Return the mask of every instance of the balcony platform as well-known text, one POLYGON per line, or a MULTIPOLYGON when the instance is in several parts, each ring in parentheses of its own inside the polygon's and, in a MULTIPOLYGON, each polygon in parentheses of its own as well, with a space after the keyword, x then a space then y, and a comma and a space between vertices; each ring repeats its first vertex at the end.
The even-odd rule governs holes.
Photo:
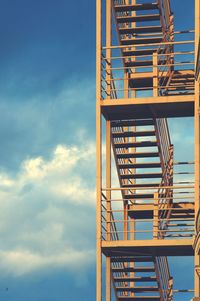
POLYGON ((190 117, 194 116, 194 95, 178 95, 176 96, 164 96, 152 97, 140 98, 108 99, 102 100, 101 103, 102 112, 104 116, 107 120, 121 120, 134 119, 151 118, 155 117, 159 118, 182 117, 190 117))
POLYGON ((178 239, 174 240, 130 240, 108 241, 102 241, 102 250, 105 255, 110 256, 114 256, 121 255, 119 256, 134 255, 143 255, 166 256, 194 256, 193 243, 193 239, 178 239))

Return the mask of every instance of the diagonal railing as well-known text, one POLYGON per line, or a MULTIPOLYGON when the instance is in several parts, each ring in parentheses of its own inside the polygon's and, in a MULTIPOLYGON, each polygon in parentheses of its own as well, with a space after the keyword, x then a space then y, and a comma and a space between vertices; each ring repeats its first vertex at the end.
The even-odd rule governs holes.
POLYGON ((163 30, 163 33, 165 33, 169 30, 171 23, 170 25, 171 21, 171 13, 170 0, 158 0, 159 8, 160 10, 161 22, 163 30))
POLYGON ((157 277, 160 293, 161 301, 172 301, 173 299, 173 279, 170 274, 169 269, 167 257, 162 257, 155 257, 155 263, 154 261, 157 277))

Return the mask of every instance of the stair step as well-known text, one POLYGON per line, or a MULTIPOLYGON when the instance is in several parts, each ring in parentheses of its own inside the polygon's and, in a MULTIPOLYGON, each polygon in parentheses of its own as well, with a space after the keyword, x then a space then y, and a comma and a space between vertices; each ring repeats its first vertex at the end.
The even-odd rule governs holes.
POLYGON ((162 178, 162 173, 143 173, 139 174, 126 174, 120 175, 121 179, 137 179, 152 178, 162 178))
POLYGON ((118 299, 118 301, 160 301, 160 296, 133 296, 135 297, 131 296, 119 296, 118 299))
POLYGON ((147 194, 148 193, 144 194, 140 193, 142 194, 137 194, 133 193, 135 194, 125 194, 124 197, 126 199, 154 199, 154 194, 149 194, 151 193, 147 194))
POLYGON ((151 55, 155 52, 155 49, 139 49, 141 50, 137 49, 139 50, 124 50, 123 52, 123 56, 134 56, 151 55))
POLYGON ((184 203, 180 202, 178 203, 174 203, 172 209, 173 209, 172 214, 179 214, 179 213, 181 214, 194 213, 194 203, 192 202, 185 203, 187 204, 191 206, 191 207, 188 208, 184 206, 184 203))
POLYGON ((116 262, 114 263, 123 262, 121 263, 126 262, 124 263, 129 262, 153 262, 153 258, 148 256, 143 256, 145 257, 140 256, 136 256, 134 257, 123 257, 111 258, 111 262, 116 262))
POLYGON ((125 62, 125 66, 128 67, 151 67, 153 64, 152 60, 147 60, 149 61, 135 61, 125 62))
POLYGON ((159 157, 159 153, 157 152, 135 152, 133 153, 129 152, 131 153, 117 154, 117 158, 122 159, 137 158, 148 158, 159 157))
POLYGON ((181 219, 181 218, 185 219, 189 218, 194 217, 194 212, 184 212, 186 213, 180 212, 180 214, 174 213, 176 214, 172 213, 171 213, 170 217, 172 218, 181 219))
POLYGON ((122 132, 113 132, 112 135, 114 138, 129 137, 146 137, 155 136, 155 131, 126 131, 122 132))
POLYGON ((143 147, 154 147, 158 145, 157 142, 158 141, 141 141, 137 142, 131 142, 125 143, 127 142, 120 143, 116 143, 114 144, 115 148, 128 148, 143 147))
POLYGON ((143 163, 136 163, 122 164, 118 164, 118 168, 123 169, 131 169, 146 168, 161 168, 161 164, 162 163, 158 162, 153 163, 155 162, 148 163, 150 162, 147 163, 143 162, 145 163, 141 162, 143 163))
MULTIPOLYGON (((145 60, 141 61, 137 60, 139 61, 133 61, 125 62, 126 67, 149 67, 153 66, 153 64, 152 60, 144 61, 145 60)), ((164 65, 166 62, 166 60, 163 60, 159 62, 160 65, 164 65)))
POLYGON ((145 72, 143 73, 139 72, 134 74, 134 78, 132 78, 129 80, 129 84, 131 88, 148 88, 152 89, 153 83, 153 73, 151 72, 145 72))
POLYGON ((173 78, 173 76, 170 82, 170 85, 172 83, 176 84, 181 83, 187 83, 185 84, 190 83, 194 83, 194 78, 173 78))
POLYGON ((158 14, 150 14, 148 15, 144 15, 128 16, 118 16, 117 18, 117 22, 120 23, 137 22, 154 21, 159 21, 160 19, 160 15, 158 14))
POLYGON ((187 70, 180 70, 174 71, 173 76, 175 78, 194 78, 194 70, 190 69, 192 70, 189 69, 187 70))
POLYGON ((119 292, 131 292, 140 293, 151 292, 155 292, 159 290, 159 288, 155 286, 148 287, 142 286, 141 287, 137 286, 138 287, 116 287, 116 290, 119 292))
POLYGON ((176 87, 170 86, 166 89, 169 91, 173 91, 171 92, 175 91, 188 90, 194 89, 194 85, 190 86, 189 86, 183 85, 185 86, 178 86, 176 87))
MULTIPOLYGON (((168 228, 167 229, 176 227, 192 227, 193 229, 193 225, 191 224, 183 223, 177 224, 173 224, 169 223, 167 226, 168 228)), ((187 228, 189 229, 191 228, 187 228)))
POLYGON ((144 188, 153 187, 158 187, 162 184, 160 183, 149 183, 151 184, 147 183, 148 184, 144 183, 142 184, 122 184, 123 189, 124 188, 127 187, 129 189, 139 188, 144 187, 144 188))
POLYGON ((171 234, 169 235, 164 235, 164 237, 180 237, 178 238, 183 237, 185 237, 183 238, 188 237, 193 237, 193 234, 171 234))
POLYGON ((184 95, 194 95, 194 92, 184 92, 172 91, 168 91, 170 92, 166 92, 165 95, 171 96, 184 95))
POLYGON ((155 272, 155 268, 153 267, 131 267, 127 268, 113 268, 112 270, 114 273, 119 272, 130 273, 128 272, 132 273, 130 272, 136 273, 143 272, 147 273, 145 272, 155 272))
POLYGON ((121 35, 128 34, 138 34, 143 33, 141 34, 146 33, 160 33, 161 35, 162 31, 162 27, 160 26, 148 26, 144 27, 140 26, 141 27, 131 27, 119 28, 119 32, 121 35))
POLYGON ((140 4, 126 5, 122 4, 124 5, 115 5, 114 7, 116 12, 125 12, 138 11, 149 10, 153 10, 158 9, 158 4, 156 3, 143 3, 145 4, 140 4))
POLYGON ((154 276, 150 276, 146 277, 114 277, 114 281, 117 282, 153 282, 157 281, 157 278, 154 276))
POLYGON ((142 38, 138 39, 130 38, 128 39, 121 39, 121 44, 124 45, 134 45, 149 44, 161 43, 162 42, 162 38, 142 38))
POLYGON ((177 219, 185 219, 189 218, 194 217, 194 213, 180 214, 173 214, 173 212, 170 216, 171 219, 174 219, 172 218, 177 219))
POLYGON ((111 124, 112 127, 126 127, 143 126, 150 126, 154 125, 154 121, 151 119, 141 120, 143 119, 139 119, 137 120, 133 120, 117 121, 112 121, 111 124))

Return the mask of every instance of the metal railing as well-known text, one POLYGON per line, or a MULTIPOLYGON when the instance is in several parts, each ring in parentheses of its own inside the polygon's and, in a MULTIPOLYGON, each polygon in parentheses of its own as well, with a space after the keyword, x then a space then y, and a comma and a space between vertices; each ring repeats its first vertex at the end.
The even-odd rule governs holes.
POLYGON ((158 0, 158 2, 161 14, 162 25, 163 29, 165 32, 169 31, 169 30, 171 23, 171 18, 170 20, 171 14, 170 1, 168 0, 158 0))
POLYGON ((196 80, 198 80, 200 71, 200 38, 199 41, 198 50, 196 60, 196 65, 195 76, 196 80))
MULTIPOLYGON (((159 146, 159 152, 162 165, 163 175, 167 169, 170 162, 173 158, 173 148, 171 142, 167 120, 168 119, 162 118, 163 119, 155 118, 156 133, 157 139, 159 146)), ((168 183, 166 183, 166 176, 163 177, 165 177, 163 180, 165 185, 168 185, 168 183)))
MULTIPOLYGON (((107 199, 104 193, 102 193, 102 236, 104 240, 109 240, 108 237, 112 240, 123 240, 125 236, 129 240, 136 239, 134 240, 157 239, 172 239, 176 237, 177 239, 188 238, 192 238, 195 232, 194 201, 194 185, 180 185, 176 186, 162 187, 163 190, 170 188, 173 192, 173 203, 168 203, 167 207, 165 203, 166 199, 171 201, 171 196, 167 197, 165 193, 161 192, 158 194, 155 187, 141 187, 137 188, 138 197, 136 195, 134 200, 128 197, 126 199, 116 198, 107 199), (124 200, 128 205, 128 218, 124 219, 124 200), (149 193, 149 197, 143 197, 143 195, 149 193), (106 208, 106 203, 109 203, 109 209, 106 208), (152 200, 151 191, 154 195, 152 200), (142 198, 138 192, 140 190, 142 198), (126 223, 126 229, 124 227, 126 223)), ((127 188, 111 188, 112 192, 127 190, 127 188)), ((107 191, 109 189, 103 189, 103 191, 107 191)))
POLYGON ((161 301, 172 301, 173 299, 173 279, 170 275, 169 269, 168 262, 166 257, 155 257, 155 266, 158 282, 160 293, 161 301))
MULTIPOLYGON (((154 43, 135 45, 122 45, 106 47, 103 47, 102 52, 102 84, 101 89, 102 99, 106 99, 111 97, 111 93, 115 92, 116 98, 124 98, 147 97, 151 97, 156 93, 161 96, 170 95, 194 94, 194 40, 187 39, 183 40, 178 39, 174 41, 166 41, 158 43, 154 43), (149 48, 148 54, 135 56, 135 51, 147 51, 149 48), (106 58, 106 49, 111 49, 112 54, 110 58, 106 58), (107 76, 112 73, 112 78, 107 76), (114 81, 115 87, 112 85, 114 81)), ((181 32, 174 32, 174 35, 188 34, 193 34, 194 31, 185 31, 181 32)))
POLYGON ((200 210, 199 208, 196 218, 196 232, 197 234, 200 233, 200 210))

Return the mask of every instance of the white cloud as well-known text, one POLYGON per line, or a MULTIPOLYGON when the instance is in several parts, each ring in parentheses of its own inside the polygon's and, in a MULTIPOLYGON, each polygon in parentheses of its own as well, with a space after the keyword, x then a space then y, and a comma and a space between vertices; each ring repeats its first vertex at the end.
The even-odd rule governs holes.
POLYGON ((89 142, 86 147, 68 147, 64 145, 58 145, 55 149, 50 159, 47 160, 42 157, 30 158, 24 161, 15 176, 10 176, 4 172, 0 172, 0 234, 1 238, 0 245, 0 268, 6 273, 10 273, 16 276, 20 276, 38 269, 43 269, 49 267, 63 266, 69 269, 76 268, 76 263, 80 268, 87 266, 89 262, 93 262, 94 256, 94 248, 95 222, 95 177, 90 176, 95 173, 94 169, 95 155, 95 145, 89 142))

